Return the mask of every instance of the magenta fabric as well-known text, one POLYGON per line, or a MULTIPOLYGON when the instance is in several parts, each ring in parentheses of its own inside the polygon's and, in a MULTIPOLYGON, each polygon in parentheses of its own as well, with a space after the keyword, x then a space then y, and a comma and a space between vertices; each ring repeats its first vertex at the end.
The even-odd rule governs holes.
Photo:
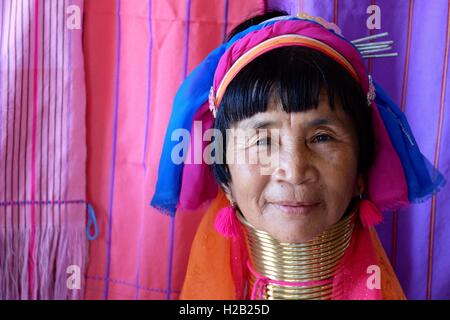
POLYGON ((86 232, 86 150, 84 61, 82 51, 82 30, 66 28, 66 9, 70 4, 83 8, 83 0, 44 1, 40 0, 0 0, 0 299, 78 299, 83 296, 83 292, 88 250, 86 232), (71 276, 77 277, 80 282, 68 286, 71 276))
MULTIPOLYGON (((395 58, 376 59, 367 63, 368 70, 404 111, 421 150, 426 157, 448 178, 450 173, 450 119, 450 88, 449 57, 450 35, 450 1, 446 0, 427 1, 419 0, 398 1, 382 0, 324 0, 320 1, 308 0, 293 1, 289 0, 268 0, 269 8, 282 8, 293 14, 302 10, 307 13, 320 16, 329 21, 336 22, 342 30, 345 37, 351 40, 375 33, 389 32, 391 39, 395 41, 394 47, 399 56, 395 58), (365 22, 369 16, 366 12, 368 5, 378 5, 381 11, 381 30, 368 30, 365 22)), ((426 202, 412 205, 408 208, 385 214, 384 223, 377 228, 381 239, 408 299, 450 299, 450 278, 447 273, 450 268, 450 219, 447 213, 450 207, 450 184, 446 184, 441 192, 426 202)), ((386 183, 386 189, 391 187, 386 183)))
POLYGON ((217 195, 218 189, 217 183, 212 173, 210 166, 197 164, 204 159, 197 160, 195 155, 203 155, 203 151, 210 142, 203 139, 203 134, 209 129, 213 128, 214 124, 214 120, 209 111, 209 104, 205 103, 200 107, 193 120, 193 128, 198 128, 191 131, 191 141, 187 158, 192 162, 184 164, 182 176, 180 197, 177 209, 194 211, 201 206, 205 206, 217 195), (197 122, 197 127, 195 125, 197 122))

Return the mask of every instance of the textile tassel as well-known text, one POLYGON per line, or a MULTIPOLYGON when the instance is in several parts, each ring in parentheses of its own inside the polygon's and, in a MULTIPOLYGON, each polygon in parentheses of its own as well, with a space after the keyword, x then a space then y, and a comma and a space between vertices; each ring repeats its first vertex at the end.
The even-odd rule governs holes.
MULTIPOLYGON (((5 209, 5 219, 0 219, 0 265, 2 272, 0 272, 0 300, 50 300, 83 299, 85 282, 84 275, 86 271, 88 258, 88 240, 86 236, 85 220, 83 212, 85 207, 84 203, 61 208, 51 205, 47 206, 41 205, 36 205, 36 221, 33 251, 30 256, 31 230, 30 226, 5 224, 4 222, 12 221, 12 206, 5 209), (30 283, 29 263, 32 258, 32 283, 30 283)), ((18 213, 24 216, 25 211, 24 207, 19 207, 18 213)))
POLYGON ((86 236, 84 226, 71 226, 69 225, 61 229, 60 238, 61 236, 60 243, 58 250, 58 256, 56 261, 55 284, 54 299, 63 300, 74 300, 83 299, 85 284, 84 275, 86 271, 88 258, 88 240, 86 236), (81 277, 78 279, 75 277, 79 269, 81 277))
MULTIPOLYGON (((59 230, 52 224, 55 223, 49 221, 47 226, 42 225, 36 229, 36 256, 37 268, 34 277, 34 286, 37 287, 37 295, 35 298, 39 300, 46 300, 53 299, 54 284, 54 262, 56 257, 55 248, 57 244, 58 234, 57 234, 59 230)), ((52 206, 46 207, 46 215, 52 216, 54 208, 52 206)))
POLYGON ((5 291, 3 295, 2 299, 7 300, 13 300, 17 299, 18 295, 18 284, 15 277, 16 271, 14 266, 15 262, 15 258, 17 255, 15 251, 14 240, 14 234, 12 230, 6 230, 6 233, 4 235, 5 241, 1 244, 5 243, 6 249, 5 255, 2 258, 3 265, 2 276, 4 279, 4 285, 5 291))
POLYGON ((367 199, 361 199, 360 202, 360 218, 362 223, 365 228, 368 228, 373 226, 383 221, 383 216, 382 214, 375 204, 371 201, 367 199))
POLYGON ((238 238, 239 234, 240 223, 236 216, 236 211, 235 207, 230 205, 230 206, 222 208, 218 213, 215 222, 215 227, 218 232, 225 237, 230 238, 238 238))

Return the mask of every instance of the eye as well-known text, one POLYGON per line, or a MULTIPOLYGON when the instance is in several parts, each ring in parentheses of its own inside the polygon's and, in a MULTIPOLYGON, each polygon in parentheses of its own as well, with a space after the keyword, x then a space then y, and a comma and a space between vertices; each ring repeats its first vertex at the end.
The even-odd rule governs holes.
POLYGON ((313 138, 313 142, 327 142, 332 140, 333 139, 330 135, 326 134, 320 134, 313 138))
POLYGON ((262 146, 269 145, 271 144, 271 138, 269 137, 265 137, 260 139, 256 142, 257 147, 258 146, 262 146))

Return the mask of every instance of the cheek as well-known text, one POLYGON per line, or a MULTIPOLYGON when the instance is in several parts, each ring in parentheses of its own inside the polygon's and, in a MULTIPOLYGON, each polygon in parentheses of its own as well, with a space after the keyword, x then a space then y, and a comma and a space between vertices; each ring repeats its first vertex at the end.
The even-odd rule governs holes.
POLYGON ((329 199, 333 202, 334 205, 338 205, 338 202, 347 201, 352 194, 353 193, 357 177, 357 159, 356 152, 350 147, 339 149, 329 150, 326 157, 323 157, 322 160, 317 162, 319 170, 326 187, 329 199))
POLYGON ((260 174, 260 167, 256 165, 229 165, 229 168, 232 179, 231 191, 234 198, 244 215, 259 215, 262 203, 262 197, 264 189, 268 182, 268 177, 260 174))

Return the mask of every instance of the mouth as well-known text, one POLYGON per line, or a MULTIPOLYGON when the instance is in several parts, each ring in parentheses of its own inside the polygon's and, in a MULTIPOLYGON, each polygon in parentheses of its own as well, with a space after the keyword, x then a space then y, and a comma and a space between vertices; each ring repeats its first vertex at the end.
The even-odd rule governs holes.
POLYGON ((275 202, 271 204, 277 209, 283 212, 288 214, 301 215, 306 215, 310 213, 315 209, 317 208, 320 203, 318 202, 275 202))

